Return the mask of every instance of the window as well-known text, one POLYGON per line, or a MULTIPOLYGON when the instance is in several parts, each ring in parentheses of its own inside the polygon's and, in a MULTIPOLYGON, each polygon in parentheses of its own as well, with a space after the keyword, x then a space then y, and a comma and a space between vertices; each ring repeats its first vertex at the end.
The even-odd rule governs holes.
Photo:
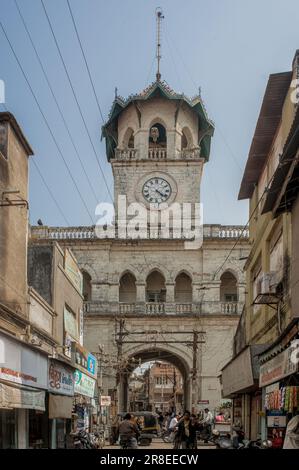
POLYGON ((134 275, 130 273, 126 273, 121 277, 120 281, 119 292, 119 302, 126 303, 135 303, 136 301, 136 279, 134 275))
POLYGON ((156 271, 154 271, 147 277, 146 286, 146 296, 147 302, 156 302, 160 303, 165 302, 166 298, 166 295, 165 280, 163 276, 160 272, 156 271))
POLYGON ((176 278, 175 285, 175 302, 178 303, 192 303, 192 283, 191 279, 188 275, 184 273, 180 273, 176 278))
POLYGON ((86 271, 82 271, 83 279, 83 293, 84 301, 90 301, 91 299, 91 277, 86 271))
POLYGON ((222 275, 220 279, 221 280, 220 289, 220 301, 223 302, 237 302, 238 300, 238 295, 237 280, 235 276, 229 271, 225 271, 222 275))
POLYGON ((149 147, 160 148, 166 148, 167 144, 167 140, 166 131, 165 127, 161 124, 160 123, 156 123, 151 126, 149 134, 149 147))

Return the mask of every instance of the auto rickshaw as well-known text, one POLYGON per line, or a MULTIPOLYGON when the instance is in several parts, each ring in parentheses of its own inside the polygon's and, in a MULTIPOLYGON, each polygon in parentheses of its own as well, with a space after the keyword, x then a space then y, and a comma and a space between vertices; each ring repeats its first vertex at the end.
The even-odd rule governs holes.
MULTIPOLYGON (((146 446, 150 445, 154 436, 157 436, 160 429, 158 422, 157 415, 154 413, 147 411, 141 411, 137 412, 129 412, 135 419, 138 427, 140 431, 140 436, 137 443, 141 446, 146 446)), ((123 412, 118 414, 121 420, 127 412, 123 412)))

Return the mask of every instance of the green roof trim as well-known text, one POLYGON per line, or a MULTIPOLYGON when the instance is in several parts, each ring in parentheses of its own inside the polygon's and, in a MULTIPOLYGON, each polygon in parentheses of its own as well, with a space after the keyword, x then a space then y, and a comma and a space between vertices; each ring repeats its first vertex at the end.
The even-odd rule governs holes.
POLYGON ((155 81, 140 93, 131 95, 126 99, 120 96, 116 96, 109 114, 107 122, 102 127, 102 135, 106 140, 106 149, 107 157, 109 161, 114 157, 114 151, 117 145, 117 118, 125 108, 135 101, 145 101, 156 96, 161 96, 167 99, 174 100, 179 100, 185 102, 189 107, 195 111, 199 118, 199 126, 200 130, 204 135, 201 140, 201 155, 207 162, 209 158, 211 142, 211 138, 214 132, 215 127, 213 122, 209 119, 203 102, 201 96, 197 95, 192 98, 187 97, 186 95, 177 93, 164 81, 155 81))

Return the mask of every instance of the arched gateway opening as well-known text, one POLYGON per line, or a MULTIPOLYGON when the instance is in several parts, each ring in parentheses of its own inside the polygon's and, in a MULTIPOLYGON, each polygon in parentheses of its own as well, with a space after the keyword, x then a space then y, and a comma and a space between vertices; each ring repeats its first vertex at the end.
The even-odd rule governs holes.
MULTIPOLYGON (((176 388, 174 396, 178 391, 176 405, 179 409, 178 411, 191 408, 191 379, 190 375, 191 371, 189 364, 186 360, 176 353, 161 348, 157 349, 142 350, 129 356, 126 369, 119 373, 119 411, 134 411, 130 405, 130 387, 132 393, 132 384, 136 379, 136 369, 145 364, 163 364, 163 368, 169 367, 166 373, 161 375, 168 376, 174 391, 173 376, 170 380, 170 372, 176 376, 175 381, 178 383, 174 384, 176 388)), ((156 411, 156 404, 154 400, 151 402, 149 395, 152 392, 149 390, 150 384, 145 383, 144 388, 145 395, 143 400, 145 405, 149 411, 156 411)), ((162 402, 157 401, 158 404, 162 402)))

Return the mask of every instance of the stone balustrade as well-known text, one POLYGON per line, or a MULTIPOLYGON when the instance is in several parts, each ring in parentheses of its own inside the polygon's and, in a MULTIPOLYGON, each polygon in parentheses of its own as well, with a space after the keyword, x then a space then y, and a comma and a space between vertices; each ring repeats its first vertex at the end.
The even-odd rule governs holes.
MULTIPOLYGON (((65 239, 96 239, 95 228, 91 226, 63 227, 31 226, 31 237, 34 239, 54 239, 58 240, 65 239)), ((244 228, 243 226, 227 226, 210 224, 203 226, 203 231, 204 239, 214 238, 229 239, 235 239, 239 238, 247 240, 249 236, 249 230, 244 228)), ((153 238, 149 234, 147 238, 153 238)), ((170 239, 172 238, 170 230, 170 239)), ((154 238, 159 238, 159 235, 154 238)), ((148 232, 150 234, 149 229, 148 232)))
POLYGON ((119 312, 122 314, 130 314, 135 313, 136 305, 135 303, 119 303, 119 312))
POLYGON ((176 306, 176 313, 179 314, 188 314, 192 313, 192 303, 177 303, 176 306))
POLYGON ((165 303, 151 302, 147 303, 146 304, 146 313, 149 314, 164 314, 165 312, 165 303))
POLYGON ((230 315, 234 314, 238 314, 238 302, 222 302, 221 305, 221 313, 226 314, 230 314, 230 315))
POLYGON ((118 160, 126 160, 126 161, 130 160, 134 160, 138 158, 138 150, 134 148, 129 148, 125 149, 116 149, 115 152, 115 158, 118 160))
POLYGON ((117 314, 130 315, 176 315, 241 315, 244 303, 238 302, 205 301, 197 303, 157 303, 153 302, 125 303, 121 303, 114 301, 110 302, 104 301, 90 301, 88 302, 84 302, 84 312, 88 314, 97 315, 117 314))
POLYGON ((167 150, 162 148, 149 148, 148 151, 148 158, 151 160, 163 160, 167 158, 167 150))
POLYGON ((178 158, 185 160, 192 160, 199 159, 200 157, 200 150, 199 148, 191 149, 186 149, 188 148, 181 150, 178 154, 178 158))

